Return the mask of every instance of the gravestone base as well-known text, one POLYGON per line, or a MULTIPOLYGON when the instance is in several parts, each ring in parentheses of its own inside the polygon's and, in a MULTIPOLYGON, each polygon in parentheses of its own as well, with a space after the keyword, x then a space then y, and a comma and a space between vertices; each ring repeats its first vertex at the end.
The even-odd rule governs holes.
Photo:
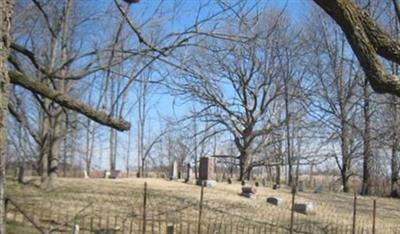
POLYGON ((218 183, 214 180, 197 180, 197 185, 200 185, 201 187, 202 183, 204 187, 211 188, 216 186, 217 184, 218 183))

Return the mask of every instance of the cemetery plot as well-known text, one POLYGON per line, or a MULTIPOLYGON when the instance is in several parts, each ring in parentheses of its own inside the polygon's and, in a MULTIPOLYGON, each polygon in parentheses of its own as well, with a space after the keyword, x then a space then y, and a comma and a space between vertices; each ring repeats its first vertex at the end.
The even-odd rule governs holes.
MULTIPOLYGON (((65 231, 70 229, 75 222, 85 232, 105 230, 123 233, 140 233, 143 228, 143 184, 147 181, 146 228, 146 233, 165 233, 168 225, 173 223, 176 233, 196 233, 199 213, 200 186, 184 183, 184 180, 172 181, 161 179, 133 179, 59 179, 53 192, 44 192, 33 186, 21 186, 14 182, 9 184, 9 195, 16 204, 21 205, 26 213, 45 228, 58 228, 65 231)), ((266 230, 272 232, 287 232, 290 226, 291 204, 291 195, 290 190, 284 187, 278 190, 274 190, 270 187, 242 187, 240 183, 232 180, 233 184, 219 183, 213 188, 204 187, 204 201, 202 210, 201 229, 207 234, 207 230, 222 233, 245 233, 249 230, 256 230, 249 233, 262 233, 266 230), (250 199, 238 195, 242 192, 256 193, 257 197, 250 199)), ((312 215, 308 214, 310 207, 303 207, 305 212, 294 212, 294 232, 315 233, 337 233, 350 232, 352 223, 352 207, 353 199, 351 195, 332 193, 317 194, 312 192, 297 193, 295 204, 312 204, 312 215)), ((378 202, 377 221, 377 233, 392 233, 399 228, 397 215, 400 205, 391 199, 380 198, 378 202)), ((371 230, 372 205, 373 198, 358 198, 357 230, 371 230)), ((13 222, 22 223, 29 226, 29 222, 10 203, 7 218, 13 222)))

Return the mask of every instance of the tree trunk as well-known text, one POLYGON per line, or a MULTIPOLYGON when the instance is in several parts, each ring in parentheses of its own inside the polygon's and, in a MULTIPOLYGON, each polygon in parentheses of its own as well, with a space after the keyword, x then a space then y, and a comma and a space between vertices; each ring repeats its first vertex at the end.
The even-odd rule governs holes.
POLYGON ((281 183, 281 167, 280 165, 276 165, 276 170, 275 183, 278 185, 282 184, 281 183))
POLYGON ((393 141, 392 146, 391 167, 391 188, 390 195, 393 197, 399 197, 400 195, 400 189, 398 184, 399 178, 400 163, 399 162, 399 154, 398 149, 400 141, 399 136, 398 126, 399 122, 398 113, 398 109, 396 99, 393 95, 391 103, 393 115, 393 135, 392 139, 393 141))
POLYGON ((370 134, 371 129, 370 116, 371 114, 369 102, 370 103, 369 97, 368 82, 367 80, 366 80, 363 87, 364 91, 364 125, 364 135, 363 139, 364 143, 363 162, 363 182, 361 192, 362 195, 370 195, 371 193, 371 173, 373 161, 373 157, 371 147, 371 132, 370 134))
POLYGON ((343 190, 346 193, 350 191, 349 187, 348 182, 350 175, 349 176, 351 165, 351 156, 349 153, 349 147, 350 147, 348 134, 347 130, 346 123, 342 123, 341 143, 342 158, 341 175, 343 190))
POLYGON ((0 234, 5 234, 5 182, 6 184, 5 171, 6 167, 5 167, 7 152, 7 124, 6 116, 8 111, 9 93, 9 87, 10 81, 7 70, 6 64, 8 57, 9 53, 10 41, 10 29, 12 10, 14 1, 12 0, 0 1, 0 234))
POLYGON ((289 103, 289 98, 287 77, 285 77, 284 80, 284 88, 285 104, 285 108, 286 122, 285 120, 286 128, 286 140, 287 146, 286 144, 287 150, 288 179, 287 183, 290 187, 293 183, 292 166, 291 148, 290 129, 290 122, 289 103))
POLYGON ((343 188, 343 192, 347 193, 350 192, 349 186, 348 183, 348 179, 349 177, 347 175, 347 169, 343 169, 341 173, 342 184, 343 188))
POLYGON ((249 166, 249 155, 246 151, 242 151, 244 152, 241 152, 239 162, 240 160, 239 166, 240 168, 239 181, 245 180, 249 180, 250 179, 250 175, 251 169, 249 166))

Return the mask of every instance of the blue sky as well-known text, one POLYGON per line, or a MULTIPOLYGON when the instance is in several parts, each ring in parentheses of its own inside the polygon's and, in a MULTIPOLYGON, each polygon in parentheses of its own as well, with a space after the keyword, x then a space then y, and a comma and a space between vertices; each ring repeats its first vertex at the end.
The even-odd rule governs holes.
MULTIPOLYGON (((171 18, 163 19, 163 28, 168 31, 181 31, 185 28, 193 24, 196 18, 197 12, 201 4, 208 4, 201 12, 199 18, 203 18, 221 9, 214 0, 209 1, 185 0, 181 0, 182 4, 180 8, 176 9, 174 4, 177 0, 163 0, 161 12, 169 12, 174 9, 180 13, 171 18)), ((151 132, 146 131, 149 136, 161 130, 163 124, 159 122, 159 116, 173 116, 179 118, 186 114, 192 108, 192 104, 184 104, 178 99, 168 94, 162 89, 156 88, 156 92, 151 95, 151 99, 148 105, 151 109, 149 116, 147 129, 151 129, 151 132)), ((266 0, 261 2, 261 5, 266 5, 268 9, 274 8, 279 10, 286 8, 289 16, 294 22, 298 22, 304 19, 310 7, 310 0, 266 0)), ((130 16, 139 24, 146 22, 152 16, 154 11, 162 1, 146 0, 141 0, 140 4, 131 5, 130 16)), ((131 133, 133 137, 131 148, 131 161, 136 162, 136 149, 135 145, 136 127, 136 122, 137 114, 135 106, 132 112, 125 116, 127 120, 132 121, 132 126, 131 133)), ((123 157, 126 151, 124 145, 127 140, 127 133, 120 133, 120 155, 117 164, 118 168, 124 168, 124 161, 123 157)), ((99 163, 102 168, 107 168, 108 160, 108 144, 101 144, 101 158, 99 163)), ((99 9, 112 5, 113 1, 97 1, 99 9)), ((245 1, 248 6, 252 5, 255 1, 245 1)), ((105 138, 104 143, 108 142, 105 138)), ((135 89, 131 89, 131 93, 135 89)))

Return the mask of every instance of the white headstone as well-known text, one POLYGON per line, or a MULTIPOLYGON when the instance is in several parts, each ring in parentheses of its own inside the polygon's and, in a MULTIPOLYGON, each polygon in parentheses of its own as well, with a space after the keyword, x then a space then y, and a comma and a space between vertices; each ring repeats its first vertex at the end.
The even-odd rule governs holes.
POLYGON ((107 170, 104 172, 104 178, 109 178, 111 174, 111 172, 107 170))
POLYGON ((174 161, 172 167, 171 180, 176 180, 178 177, 178 166, 177 161, 174 161))
POLYGON ((86 179, 90 178, 88 175, 87 170, 83 170, 84 175, 84 179, 86 179))

